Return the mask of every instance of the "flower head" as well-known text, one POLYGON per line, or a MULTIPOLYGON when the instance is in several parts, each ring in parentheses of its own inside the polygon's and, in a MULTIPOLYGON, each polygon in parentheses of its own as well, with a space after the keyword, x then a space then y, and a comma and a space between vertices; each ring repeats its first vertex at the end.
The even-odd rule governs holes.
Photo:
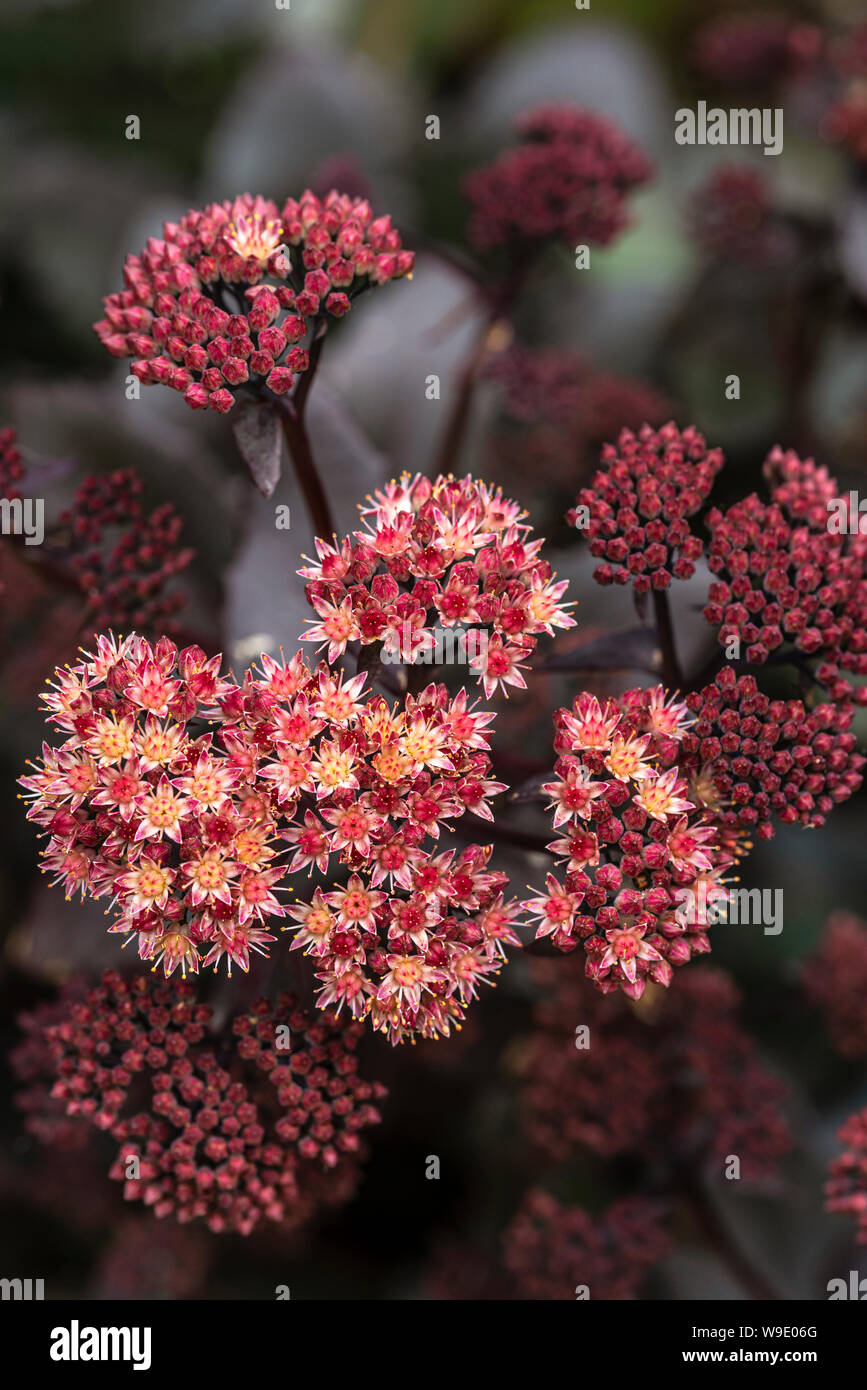
MULTIPOLYGON (((516 906, 504 901, 505 875, 487 868, 492 848, 471 844, 461 852, 434 852, 443 828, 468 811, 483 819, 492 817, 488 801, 505 787, 490 777, 488 727, 494 715, 476 710, 462 690, 454 697, 434 683, 395 706, 364 691, 365 675, 345 679, 324 666, 311 671, 299 653, 286 662, 266 657, 217 700, 223 722, 220 739, 230 758, 263 791, 266 809, 293 850, 288 871, 330 874, 345 865, 347 877, 326 889, 318 886, 292 910, 294 946, 311 956, 317 973, 319 1006, 369 1021, 394 1041, 447 1035, 476 993, 475 985, 500 969, 507 944, 519 944, 512 926, 516 906)), ((255 903, 270 892, 266 874, 240 872, 234 881, 209 859, 197 860, 188 872, 200 882, 197 891, 209 899, 227 891, 242 898, 256 886, 255 903)), ((195 779, 213 794, 209 776, 195 779)))
POLYGON ((361 1028, 322 1016, 311 1022, 292 995, 281 995, 276 1005, 261 999, 217 1033, 209 1006, 194 1003, 189 984, 173 988, 140 976, 128 981, 109 971, 80 1002, 66 1001, 62 1017, 43 1028, 43 1072, 52 1077, 51 1098, 67 1115, 108 1132, 120 1146, 108 1176, 124 1183, 124 1195, 182 1223, 202 1218, 212 1231, 248 1234, 264 1220, 291 1226, 309 1218, 317 1203, 344 1200, 356 1183, 361 1131, 380 1120, 376 1105, 386 1089, 358 1077, 356 1051, 361 1028))
POLYGON ((758 1180, 774 1175, 779 1161, 793 1146, 782 1106, 787 1094, 782 1083, 767 1070, 739 1017, 739 996, 729 975, 706 966, 696 966, 681 975, 677 989, 665 992, 650 987, 638 1010, 621 994, 603 996, 590 988, 574 962, 534 959, 531 972, 544 991, 535 1009, 534 1026, 521 1063, 523 1120, 528 1135, 539 1148, 559 1163, 588 1151, 605 1158, 631 1153, 651 1160, 683 1156, 716 1172, 729 1153, 739 1154, 744 1178, 758 1180), (592 1046, 581 1048, 576 1041, 576 1018, 589 1027, 592 1046))
POLYGON ((689 579, 695 571, 695 562, 702 553, 702 542, 692 531, 688 519, 700 510, 724 461, 720 449, 709 450, 702 435, 691 427, 681 432, 673 422, 656 431, 645 425, 637 434, 622 429, 616 445, 607 445, 602 449, 601 466, 589 487, 582 489, 566 520, 588 535, 591 553, 601 561, 593 575, 599 584, 632 584, 637 593, 669 587, 673 578, 689 579))
POLYGON ((596 1217, 578 1207, 565 1207, 543 1189, 529 1190, 503 1237, 504 1259, 521 1297, 529 1299, 575 1300, 577 1287, 585 1286, 591 1299, 624 1300, 635 1298, 649 1268, 667 1254, 669 1243, 662 1225, 662 1206, 644 1198, 622 1198, 596 1217))
POLYGON ((674 967, 709 949, 706 911, 685 909, 683 904, 700 899, 699 879, 719 880, 734 858, 713 811, 693 800, 680 758, 689 720, 686 706, 660 688, 634 691, 603 702, 584 692, 555 715, 556 780, 544 785, 554 812, 554 828, 562 834, 547 847, 565 866, 564 879, 548 874, 544 893, 523 902, 524 909, 539 920, 536 937, 550 936, 557 949, 568 952, 583 943, 587 975, 604 994, 619 988, 636 1000, 651 981, 668 986, 674 967))
MULTIPOLYGON (((148 513, 142 508, 143 481, 133 469, 117 469, 106 474, 85 476, 68 508, 61 512, 55 525, 48 529, 52 558, 50 578, 69 588, 79 587, 86 607, 78 622, 97 629, 133 627, 144 633, 170 631, 170 621, 185 601, 180 592, 165 591, 193 559, 194 551, 180 545, 183 521, 170 503, 162 503, 148 513)), ((12 500, 20 496, 18 485, 26 475, 14 429, 0 429, 0 497, 12 500)))
POLYGON ((464 181, 464 191, 472 209, 469 233, 471 241, 482 251, 505 245, 515 251, 549 240, 561 241, 571 248, 577 243, 609 244, 627 225, 626 195, 649 179, 652 171, 647 157, 614 123, 603 117, 567 106, 551 106, 529 111, 515 124, 521 143, 500 155, 492 164, 471 172, 464 181))
POLYGON ((810 828, 822 825, 831 808, 851 796, 861 784, 864 758, 856 752, 856 737, 851 731, 853 706, 817 705, 809 709, 799 700, 772 700, 760 691, 752 675, 739 676, 728 666, 706 687, 687 696, 687 704, 697 718, 683 736, 683 762, 694 778, 704 781, 709 801, 724 826, 749 828, 766 840, 774 834, 773 819, 810 828))
POLYGON ((162 503, 148 513, 141 508, 142 480, 132 469, 85 477, 69 509, 60 516, 60 525, 69 531, 69 564, 87 601, 86 622, 98 630, 133 628, 141 633, 162 632, 185 601, 178 592, 165 592, 171 581, 191 563, 195 552, 180 545, 183 521, 170 503, 162 503))
POLYGON ((297 200, 289 198, 281 210, 272 201, 247 194, 188 213, 178 223, 164 223, 162 238, 151 237, 140 255, 128 255, 124 269, 125 288, 105 298, 105 317, 93 327, 112 356, 132 359, 131 371, 144 384, 163 384, 181 392, 191 408, 228 412, 245 384, 284 396, 309 364, 308 341, 319 319, 343 316, 363 289, 410 274, 414 254, 405 250, 388 216, 374 219, 368 202, 332 191, 322 200, 308 190, 297 200))
POLYGON ((469 706, 465 691, 452 698, 443 686, 431 684, 417 696, 407 696, 401 709, 391 709, 381 696, 360 700, 360 677, 348 682, 339 701, 332 682, 296 668, 294 697, 269 695, 267 681, 250 672, 237 716, 261 755, 260 777, 274 784, 280 815, 292 820, 292 810, 306 792, 312 800, 301 821, 292 822, 282 835, 294 848, 289 871, 330 871, 338 863, 350 870, 341 885, 315 891, 289 910, 295 934, 293 945, 312 957, 316 969, 319 1005, 369 1022, 396 1043, 408 1039, 446 1037, 476 993, 476 985, 499 971, 507 944, 520 944, 513 928, 516 906, 504 901, 505 874, 487 869, 491 846, 433 852, 441 830, 466 812, 490 818, 488 799, 505 788, 491 778, 486 728, 492 717, 469 706), (286 779, 285 769, 296 768, 297 754, 286 740, 300 706, 322 721, 324 705, 338 701, 340 724, 311 742, 311 759, 286 779))
MULTIPOLYGON (((811 670, 833 700, 867 702, 867 690, 856 686, 853 678, 867 674, 867 534, 848 534, 851 519, 846 516, 846 527, 831 528, 838 485, 825 469, 776 447, 767 458, 763 471, 771 486, 771 500, 766 504, 755 493, 724 511, 712 508, 706 519, 711 535, 707 563, 717 579, 710 588, 704 616, 717 629, 721 646, 737 637, 747 661, 764 664, 771 653, 789 650, 798 659, 816 663, 811 670)), ((845 510, 849 500, 839 499, 839 507, 845 510)))
POLYGON ((27 817, 44 829, 43 868, 70 893, 110 899, 111 931, 136 940, 140 957, 169 974, 197 972, 202 962, 248 968, 250 949, 264 953, 274 937, 265 930, 268 919, 286 911, 275 894, 284 871, 276 867, 276 825, 270 801, 255 778, 256 760, 241 757, 242 731, 233 725, 233 740, 227 745, 219 732, 200 731, 218 720, 220 701, 229 701, 238 687, 219 674, 220 661, 191 646, 182 651, 164 637, 155 646, 134 634, 121 639, 104 638, 73 667, 59 670, 44 699, 50 721, 67 736, 59 748, 44 747, 42 759, 21 782, 31 801, 27 817))
POLYGON ((829 1178, 825 1185, 826 1208, 829 1212, 846 1214, 856 1221, 857 1240, 859 1244, 867 1244, 867 1110, 851 1115, 840 1130, 837 1138, 845 1147, 844 1152, 830 1163, 829 1178))
POLYGON ((867 1056, 867 1013, 863 1004, 867 993, 867 924, 853 913, 838 911, 833 913, 825 924, 818 946, 804 964, 801 978, 804 992, 810 1002, 822 1012, 834 1047, 843 1057, 856 1058, 867 1056))
POLYGON ((494 488, 470 477, 439 476, 435 481, 406 474, 372 496, 362 511, 365 527, 339 543, 317 539, 317 560, 298 571, 307 581, 306 594, 318 617, 304 637, 319 644, 332 662, 352 642, 383 645, 384 656, 429 662, 433 653, 433 626, 448 630, 466 626, 468 663, 490 697, 498 687, 524 688, 523 664, 533 651, 539 635, 575 625, 564 598, 567 582, 557 581, 549 563, 541 558, 542 539, 533 539, 520 507, 494 488))

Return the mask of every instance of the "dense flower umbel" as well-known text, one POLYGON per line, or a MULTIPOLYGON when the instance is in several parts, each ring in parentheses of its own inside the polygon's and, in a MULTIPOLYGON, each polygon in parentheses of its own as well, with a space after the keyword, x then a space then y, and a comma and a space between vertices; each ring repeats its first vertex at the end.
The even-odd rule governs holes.
POLYGON ((829 1212, 848 1214, 857 1222, 857 1239, 859 1244, 867 1244, 867 1109, 850 1116, 838 1133, 838 1140, 846 1147, 846 1151, 830 1163, 829 1178, 825 1186, 826 1206, 829 1212))
POLYGON ((503 1236, 504 1260, 524 1298, 546 1300, 575 1300, 578 1288, 585 1287, 591 1300, 630 1300, 635 1298, 649 1268, 668 1254, 669 1242, 662 1225, 663 1206, 643 1198, 622 1198, 600 1214, 592 1215, 578 1207, 565 1207, 544 1190, 531 1189, 503 1236))
POLYGON ((289 198, 281 211, 274 202, 248 194, 187 213, 179 223, 164 223, 162 239, 150 238, 141 255, 128 255, 124 269, 125 289, 105 298, 105 318, 93 327, 112 356, 133 358, 131 370, 144 384, 165 384, 183 393, 189 406, 227 412, 234 405, 238 388, 247 385, 283 396, 309 364, 308 349, 301 346, 317 318, 342 317, 361 290, 411 273, 414 254, 404 250, 388 216, 373 219, 369 202, 332 191, 321 201, 308 190, 297 200, 289 198))
POLYGON ((586 1149, 604 1158, 630 1153, 662 1162, 708 1166, 718 1173, 728 1153, 738 1154, 743 1178, 762 1179, 774 1174, 778 1160, 791 1149, 791 1137, 781 1110, 786 1088, 766 1070, 738 1019, 739 996, 726 973, 702 966, 683 973, 675 991, 648 991, 638 1010, 621 996, 603 997, 589 988, 574 963, 535 959, 532 972, 547 991, 535 1012, 536 1027, 522 1061, 524 1125, 531 1140, 557 1161, 565 1161, 586 1149), (575 1031, 578 1018, 590 1029, 588 1049, 577 1048, 575 1031))
POLYGON ((361 510, 367 527, 333 544, 317 538, 318 563, 298 571, 307 580, 306 595, 320 618, 304 637, 325 647, 331 662, 354 640, 362 645, 392 643, 402 653, 409 646, 423 660, 435 643, 430 627, 452 628, 461 625, 490 631, 490 641, 469 661, 489 699, 498 686, 526 688, 522 665, 533 652, 539 634, 575 625, 562 600, 568 582, 556 582, 550 563, 540 558, 542 539, 531 539, 524 512, 498 490, 468 476, 428 478, 405 475, 375 493, 361 510))
POLYGON ((563 883, 549 873, 544 893, 522 904, 539 922, 537 937, 550 936, 559 950, 570 951, 581 943, 587 955, 586 974, 604 994, 620 988, 633 999, 640 998, 649 980, 668 986, 674 967, 709 949, 707 901, 701 887, 720 882, 733 857, 718 835, 714 816, 692 798, 677 762, 690 720, 686 706, 660 688, 633 691, 601 703, 586 692, 576 696, 571 710, 561 709, 555 715, 556 781, 544 785, 555 811, 554 828, 562 833, 548 848, 567 866, 563 883), (693 891, 695 906, 689 900, 680 890, 693 891))
POLYGON ((107 475, 86 477, 76 494, 72 507, 60 517, 60 527, 68 530, 70 563, 87 601, 86 623, 99 630, 133 628, 142 632, 165 631, 167 620, 183 606, 183 595, 164 592, 167 584, 191 563, 195 552, 178 544, 184 524, 171 504, 166 502, 143 515, 140 500, 144 484, 133 470, 118 470, 107 475), (107 540, 117 529, 121 532, 117 539, 107 540))
POLYGON ((140 957, 162 967, 167 975, 224 959, 247 970, 250 950, 261 952, 274 937, 266 930, 267 918, 285 911, 273 892, 284 871, 275 866, 274 822, 267 795, 254 780, 249 752, 237 732, 228 748, 220 733, 198 731, 235 684, 219 676, 220 657, 209 659, 193 646, 181 651, 165 637, 154 646, 134 634, 122 639, 98 637, 96 649, 73 667, 60 669, 44 698, 49 720, 67 736, 61 747, 43 746, 43 758, 21 782, 33 800, 27 816, 48 832, 42 866, 67 892, 109 899, 114 919, 108 930, 136 938, 140 957))
POLYGON ((515 123, 522 143, 500 155, 492 164, 469 173, 464 181, 464 191, 472 209, 469 237, 479 251, 507 245, 516 254, 529 244, 558 239, 571 249, 577 244, 610 244, 628 223, 626 197, 633 189, 649 180, 653 168, 641 149, 612 122, 602 116, 566 106, 550 106, 528 112, 515 123))
POLYGON ((775 834, 771 819, 812 828, 821 825, 834 805, 849 798, 861 786, 864 758, 855 751, 856 739, 850 731, 853 708, 823 704, 808 710, 800 700, 772 700, 759 690, 752 675, 737 676, 729 666, 718 674, 714 683, 685 697, 696 720, 683 736, 684 765, 691 769, 693 793, 728 827, 745 827, 766 840, 775 834))
MULTIPOLYGON (((87 602, 82 622, 91 629, 135 626, 139 631, 166 630, 166 621, 183 606, 183 595, 164 592, 170 581, 190 564, 195 552, 178 544, 184 524, 172 505, 165 502, 144 516, 141 505, 142 481, 132 468, 84 478, 69 509, 62 513, 47 535, 52 574, 77 581, 87 602)), ((21 496, 20 485, 26 474, 14 429, 0 429, 0 497, 12 499, 21 496)))
POLYGON ((723 465, 722 451, 708 448, 702 435, 691 426, 681 432, 672 421, 656 431, 646 424, 636 433, 623 429, 616 445, 606 444, 601 453, 601 466, 589 487, 582 489, 566 519, 589 537, 591 553, 602 561, 593 572, 599 584, 632 583, 637 593, 667 588, 674 578, 689 579, 695 571, 695 562, 702 553, 702 542, 690 529, 689 518, 698 512, 710 492, 716 474, 723 465))
MULTIPOLYGON (((336 861, 350 870, 347 882, 327 890, 317 887, 309 900, 290 910, 296 921, 294 945, 312 957, 320 984, 319 1003, 367 1019, 395 1043, 409 1038, 446 1036, 484 981, 490 982, 502 964, 506 944, 520 944, 511 924, 517 909, 502 898, 507 876, 487 869, 491 848, 472 844, 457 856, 453 850, 434 853, 441 828, 468 811, 491 819, 487 799, 505 787, 489 778, 487 726, 494 716, 469 706, 464 690, 452 699, 443 685, 432 685, 393 709, 380 696, 361 702, 362 675, 344 684, 323 669, 312 675, 298 655, 282 666, 263 658, 263 676, 249 673, 236 709, 245 744, 259 751, 259 781, 271 787, 280 816, 304 815, 284 835, 294 848, 290 871, 330 871, 336 861)), ((223 704, 227 717, 236 711, 234 697, 223 704)))
POLYGON ((804 963, 802 978, 803 989, 810 1002, 821 1010, 834 1047, 842 1056, 854 1059, 867 1056, 867 927, 862 919, 847 911, 834 912, 825 925, 817 950, 804 963))
POLYGON ((743 656, 752 663, 763 664, 771 653, 787 650, 802 660, 816 659, 814 675, 834 700, 867 702, 867 689, 853 689, 852 677, 867 675, 867 535, 829 529, 838 485, 825 470, 791 452, 775 448, 766 460, 764 472, 771 485, 771 501, 765 504, 755 493, 724 511, 712 508, 706 519, 711 535, 707 563, 718 579, 711 585, 704 617, 719 629, 719 642, 724 645, 734 636, 744 644, 743 656))
POLYGON ((201 1217, 213 1231, 248 1233, 262 1220, 294 1223, 311 1215, 314 1200, 345 1199, 355 1182, 361 1130, 380 1120, 374 1102, 385 1096, 385 1088, 359 1079, 355 1052, 361 1028, 328 1015, 311 1022, 291 995, 282 995, 275 1006, 264 999, 214 1033, 210 1007, 195 1003, 189 984, 172 987, 138 975, 129 981, 109 971, 82 1002, 69 1002, 65 1019, 45 1028, 46 1066, 54 1075, 51 1097, 64 1105, 67 1113, 109 1133, 121 1145, 109 1176, 124 1183, 126 1198, 143 1200, 159 1218, 170 1215, 182 1223, 201 1217), (321 1169, 329 1173, 327 1184, 319 1179, 321 1169))

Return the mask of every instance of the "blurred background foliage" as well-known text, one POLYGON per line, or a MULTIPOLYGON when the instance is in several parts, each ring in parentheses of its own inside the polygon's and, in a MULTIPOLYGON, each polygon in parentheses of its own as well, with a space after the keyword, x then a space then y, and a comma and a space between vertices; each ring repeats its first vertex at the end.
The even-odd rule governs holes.
MULTIPOLYGON (((596 368, 643 380, 673 401, 679 423, 694 422, 730 460, 714 495, 725 502, 760 485, 760 463, 774 442, 817 454, 846 487, 862 485, 867 457, 867 206, 862 173, 816 134, 814 90, 786 101, 786 149, 777 160, 742 152, 766 177, 787 217, 822 221, 820 242, 770 271, 707 262, 688 237, 687 214, 703 178, 730 152, 674 145, 673 110, 718 95, 685 59, 700 24, 733 8, 704 0, 597 0, 580 13, 568 0, 295 0, 283 11, 270 0, 86 0, 4 0, 0 12, 0 424, 14 424, 30 464, 62 465, 48 505, 60 509, 81 472, 137 467, 151 501, 172 500, 198 557, 187 578, 189 629, 232 656, 258 634, 293 651, 307 611, 295 569, 312 535, 291 477, 269 504, 251 491, 222 420, 190 412, 175 394, 155 389, 125 400, 125 367, 105 355, 89 327, 120 280, 123 256, 188 208, 247 190, 276 198, 351 180, 420 252, 415 280, 365 299, 333 335, 311 398, 313 438, 340 526, 350 527, 363 494, 396 471, 429 468, 444 410, 424 397, 425 376, 439 373, 446 401, 478 328, 479 310, 468 274, 461 175, 509 143, 511 118, 536 103, 565 100, 609 114, 643 145, 658 166, 654 182, 635 200, 633 228, 581 277, 564 250, 549 251, 516 308, 513 331, 521 343, 578 351, 596 368), (292 532, 274 532, 273 503, 292 506, 292 532), (741 401, 725 401, 721 382, 730 371, 742 376, 741 401), (425 115, 441 117, 441 140, 424 140, 425 115), (140 117, 141 139, 125 139, 126 116, 140 117)), ((4 1274, 25 1263, 45 1273, 52 1294, 267 1297, 283 1282, 299 1297, 422 1297, 437 1242, 480 1238, 497 1261, 497 1237, 525 1185, 546 1178, 517 1126, 513 1060, 531 1026, 532 982, 517 959, 454 1041, 392 1052, 375 1039, 366 1065, 393 1088, 359 1199, 294 1250, 267 1236, 245 1244, 192 1233, 176 1238, 126 1210, 115 1187, 82 1171, 65 1174, 70 1192, 99 1191, 73 1219, 21 1135, 20 1116, 3 1106, 4 1274), (424 1181, 425 1155, 441 1156, 442 1181, 424 1181)), ((839 1120, 867 1099, 864 1069, 837 1060, 797 990, 797 969, 831 910, 864 902, 864 797, 839 808, 823 831, 783 830, 746 862, 744 885, 785 887, 785 931, 775 938, 748 928, 717 928, 713 960, 735 974, 760 1046, 792 1085, 799 1148, 780 1193, 717 1194, 732 1226, 791 1297, 822 1297, 826 1278, 855 1265, 849 1230, 821 1212, 822 1170, 839 1120)), ((72 969, 101 968, 117 955, 94 915, 38 887, 33 836, 14 798, 14 780, 41 735, 34 695, 43 676, 68 653, 57 630, 37 628, 5 581, 0 721, 3 1042, 14 1038, 14 1015, 72 969)), ((555 567, 574 582, 580 625, 596 632, 634 622, 625 594, 593 586, 590 562, 562 520, 593 459, 577 453, 547 477, 503 449, 497 390, 488 382, 478 398, 463 463, 517 496, 555 548, 555 567)), ((546 758, 552 709, 572 696, 577 678, 547 675, 509 703, 498 736, 520 761, 546 758)), ((687 1222, 653 1290, 662 1296, 738 1296, 728 1273, 687 1222)), ((713 644, 698 612, 707 576, 703 571, 674 597, 683 648, 695 665, 713 644)), ((624 1188, 618 1167, 589 1160, 560 1177, 571 1197, 597 1207, 624 1188)), ((801 4, 785 12, 834 28, 859 18, 860 4, 801 4)), ((545 871, 542 857, 501 853, 518 889, 545 871)), ((617 689, 642 678, 623 672, 617 689)))

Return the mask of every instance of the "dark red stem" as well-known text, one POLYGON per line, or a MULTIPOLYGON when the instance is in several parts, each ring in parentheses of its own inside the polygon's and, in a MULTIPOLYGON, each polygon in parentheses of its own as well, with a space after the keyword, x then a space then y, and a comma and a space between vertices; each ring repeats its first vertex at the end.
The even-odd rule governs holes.
POLYGON ((312 522, 315 535, 326 540, 330 540, 337 534, 331 510, 313 455, 303 416, 299 414, 294 403, 280 399, 276 403, 289 455, 312 522))
POLYGON ((684 682, 683 675, 678 657, 667 594, 664 590, 653 590, 652 593, 657 635, 661 656, 661 669, 664 683, 669 690, 682 689, 684 682))

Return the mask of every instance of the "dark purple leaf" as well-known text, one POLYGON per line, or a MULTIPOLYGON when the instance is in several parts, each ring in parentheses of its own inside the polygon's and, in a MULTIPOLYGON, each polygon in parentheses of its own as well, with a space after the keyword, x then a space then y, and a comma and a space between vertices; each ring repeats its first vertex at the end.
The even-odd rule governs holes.
POLYGON ((233 424, 234 435, 238 449, 248 468, 254 482, 261 493, 268 498, 272 495, 280 478, 281 466, 282 435, 279 417, 273 406, 265 402, 245 401, 239 405, 233 424))

